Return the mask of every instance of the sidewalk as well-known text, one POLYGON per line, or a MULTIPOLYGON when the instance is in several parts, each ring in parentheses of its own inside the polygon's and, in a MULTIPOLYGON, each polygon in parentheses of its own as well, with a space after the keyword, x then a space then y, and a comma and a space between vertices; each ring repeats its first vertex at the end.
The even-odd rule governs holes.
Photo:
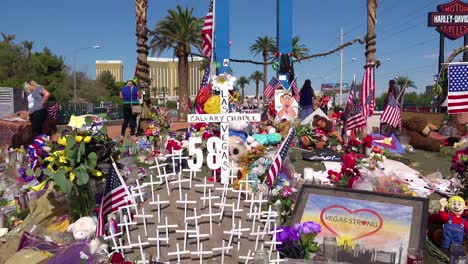
MULTIPOLYGON (((106 124, 108 136, 113 139, 118 138, 120 135, 121 126, 123 121, 121 120, 117 121, 109 122, 109 124, 106 124)), ((182 122, 174 121, 172 126, 171 131, 175 131, 182 130, 190 128, 191 124, 186 122, 182 122)))

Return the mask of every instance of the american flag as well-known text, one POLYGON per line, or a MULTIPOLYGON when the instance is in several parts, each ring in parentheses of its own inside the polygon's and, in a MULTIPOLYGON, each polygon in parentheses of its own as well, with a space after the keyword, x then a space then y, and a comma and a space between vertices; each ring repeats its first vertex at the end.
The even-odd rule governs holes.
POLYGON ((104 227, 107 215, 118 210, 119 207, 127 204, 126 196, 131 197, 126 185, 119 173, 118 173, 116 164, 113 162, 113 166, 109 169, 110 175, 107 180, 104 195, 101 204, 99 212, 98 221, 96 231, 96 236, 104 236, 104 227))
MULTIPOLYGON (((271 98, 274 94, 276 89, 280 88, 281 86, 281 84, 277 78, 273 76, 269 83, 267 85, 264 89, 264 96, 267 98, 271 98)), ((297 90, 297 87, 296 88, 297 90)))
POLYGON ((381 120, 381 122, 387 123, 396 128, 402 127, 401 126, 401 114, 400 109, 394 95, 392 96, 391 96, 387 105, 384 110, 380 120, 381 120))
POLYGON ((448 114, 453 114, 468 113, 468 65, 462 64, 464 65, 449 65, 449 73, 448 96, 448 114))
POLYGON ((352 84, 351 85, 347 102, 346 107, 342 116, 342 120, 345 120, 345 117, 347 117, 347 113, 349 112, 353 102, 354 102, 355 98, 356 79, 356 76, 354 75, 352 84))
POLYGON ((359 128, 360 128, 366 125, 366 121, 361 111, 361 106, 354 100, 348 113, 347 114, 345 122, 345 130, 353 130, 359 128))
POLYGON ((294 97, 297 103, 298 101, 299 103, 300 97, 299 92, 296 82, 296 80, 293 80, 290 85, 290 90, 292 87, 292 92, 294 97))
MULTIPOLYGON (((204 89, 209 89, 208 84, 210 76, 210 67, 207 67, 203 76, 200 86, 199 93, 204 89)), ((195 113, 198 114, 204 114, 204 111, 202 105, 201 105, 196 102, 195 107, 195 113)))
POLYGON ((280 169, 281 169, 282 164, 286 157, 290 146, 294 138, 295 131, 291 127, 287 136, 281 145, 277 154, 268 172, 266 177, 267 177, 270 188, 272 187, 278 174, 280 169))
POLYGON ((213 5, 213 1, 211 1, 208 13, 207 13, 203 27, 201 32, 203 41, 202 48, 202 52, 204 56, 211 60, 212 56, 213 43, 213 30, 214 26, 213 5))
POLYGON ((366 68, 362 83, 360 94, 360 100, 362 107, 362 116, 363 114, 365 120, 367 120, 367 118, 373 114, 375 102, 375 87, 374 72, 374 68, 373 63, 370 63, 366 68), (370 96, 371 100, 369 102, 369 98, 370 96))

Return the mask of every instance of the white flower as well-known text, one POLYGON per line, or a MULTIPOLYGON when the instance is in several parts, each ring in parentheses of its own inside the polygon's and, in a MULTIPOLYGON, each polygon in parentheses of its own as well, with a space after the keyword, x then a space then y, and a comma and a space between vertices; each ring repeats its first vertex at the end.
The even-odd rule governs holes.
POLYGON ((288 186, 291 184, 287 181, 286 180, 283 184, 283 186, 288 186))
POLYGON ((232 90, 234 86, 235 81, 237 80, 236 77, 233 76, 227 73, 224 73, 217 76, 213 76, 212 79, 212 86, 214 90, 218 90, 217 91, 226 89, 227 90, 232 90))
POLYGON ((275 189, 273 190, 272 191, 273 196, 277 196, 279 194, 278 190, 275 189))

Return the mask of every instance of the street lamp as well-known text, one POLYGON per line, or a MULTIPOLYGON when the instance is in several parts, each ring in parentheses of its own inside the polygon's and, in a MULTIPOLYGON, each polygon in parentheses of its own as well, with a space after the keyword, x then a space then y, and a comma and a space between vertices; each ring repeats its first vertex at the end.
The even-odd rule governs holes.
POLYGON ((102 47, 98 45, 93 45, 95 46, 92 46, 76 49, 73 51, 74 59, 74 100, 76 103, 77 99, 77 93, 76 76, 76 61, 77 53, 82 50, 89 49, 99 49, 102 47))

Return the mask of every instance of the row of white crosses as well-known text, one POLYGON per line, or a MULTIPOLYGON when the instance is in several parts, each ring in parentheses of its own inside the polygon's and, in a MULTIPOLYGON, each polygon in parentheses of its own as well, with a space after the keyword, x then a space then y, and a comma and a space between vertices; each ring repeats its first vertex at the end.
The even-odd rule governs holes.
MULTIPOLYGON (((182 169, 180 161, 178 172, 175 167, 175 162, 171 162, 173 166, 171 173, 166 173, 166 163, 160 164, 156 158, 156 165, 150 168, 155 170, 157 175, 150 174, 150 182, 141 185, 137 179, 136 186, 132 190, 133 199, 143 202, 144 196, 142 190, 148 187, 152 190, 150 204, 157 206, 157 218, 156 237, 148 237, 147 218, 154 218, 152 214, 146 214, 143 208, 139 211, 135 203, 120 207, 120 214, 123 222, 118 225, 125 230, 128 245, 123 245, 120 237, 118 246, 116 238, 123 236, 123 231, 104 238, 112 240, 114 245, 113 249, 121 251, 133 248, 139 248, 141 256, 139 263, 147 263, 143 248, 154 241, 157 250, 156 259, 160 260, 160 249, 161 243, 169 244, 169 230, 172 229, 176 232, 184 235, 182 250, 177 242, 175 252, 168 252, 168 256, 176 256, 178 261, 185 255, 196 255, 202 264, 204 256, 211 255, 215 252, 221 252, 221 263, 224 263, 225 252, 229 254, 229 250, 233 249, 233 240, 237 237, 237 250, 240 250, 240 243, 242 235, 250 231, 249 235, 256 238, 254 250, 249 250, 246 256, 239 256, 240 260, 247 262, 253 259, 251 253, 257 251, 260 238, 263 239, 266 234, 273 235, 274 241, 264 243, 270 246, 270 259, 279 242, 274 242, 276 237, 276 227, 270 232, 271 226, 276 220, 277 214, 271 210, 271 205, 266 213, 261 211, 262 205, 269 202, 263 198, 261 192, 256 198, 253 193, 249 200, 249 186, 253 181, 244 180, 239 182, 240 186, 239 190, 234 190, 229 186, 237 176, 232 173, 229 180, 220 187, 215 187, 214 183, 207 183, 205 177, 203 183, 193 185, 203 191, 203 195, 200 199, 204 205, 208 204, 208 213, 198 215, 195 205, 198 201, 189 200, 187 194, 183 192, 182 185, 187 184, 192 188, 192 181, 198 171, 182 169), (164 206, 168 206, 170 202, 166 200, 161 200, 160 195, 156 193, 156 187, 166 184, 166 194, 170 195, 171 189, 169 185, 178 185, 179 199, 175 202, 184 206, 185 229, 178 229, 179 225, 169 225, 167 216, 164 223, 161 222, 161 212, 164 206), (210 237, 213 233, 213 219, 218 216, 220 225, 226 208, 230 208, 232 221, 232 229, 223 232, 229 236, 229 241, 222 240, 222 247, 205 250, 200 239, 210 237), (130 227, 138 224, 132 221, 131 210, 135 212, 134 219, 142 219, 146 241, 142 241, 138 235, 138 243, 132 243, 130 236, 130 227), (241 199, 244 195, 244 202, 249 203, 249 211, 247 215, 252 221, 252 227, 242 226, 242 220, 236 221, 236 215, 244 211, 241 205, 241 199), (201 234, 198 223, 201 218, 208 218, 210 227, 209 234, 201 234), (237 194, 237 203, 226 204, 229 191, 237 194), (187 250, 188 239, 196 239, 197 247, 196 251, 187 250), (221 196, 212 195, 212 189, 222 192, 221 196), (188 222, 194 221, 195 229, 189 229, 188 222), (188 208, 193 206, 193 216, 188 216, 188 208), (189 173, 189 178, 185 179, 182 175, 183 171, 189 173), (262 232, 260 225, 256 226, 257 221, 265 224, 262 232), (165 231, 165 236, 160 236, 160 230, 165 231), (215 214, 214 206, 220 210, 215 214), (126 214, 122 213, 125 209, 126 214)), ((180 160, 186 159, 179 153, 166 156, 180 160)), ((231 168, 234 173, 238 168, 231 168)))

